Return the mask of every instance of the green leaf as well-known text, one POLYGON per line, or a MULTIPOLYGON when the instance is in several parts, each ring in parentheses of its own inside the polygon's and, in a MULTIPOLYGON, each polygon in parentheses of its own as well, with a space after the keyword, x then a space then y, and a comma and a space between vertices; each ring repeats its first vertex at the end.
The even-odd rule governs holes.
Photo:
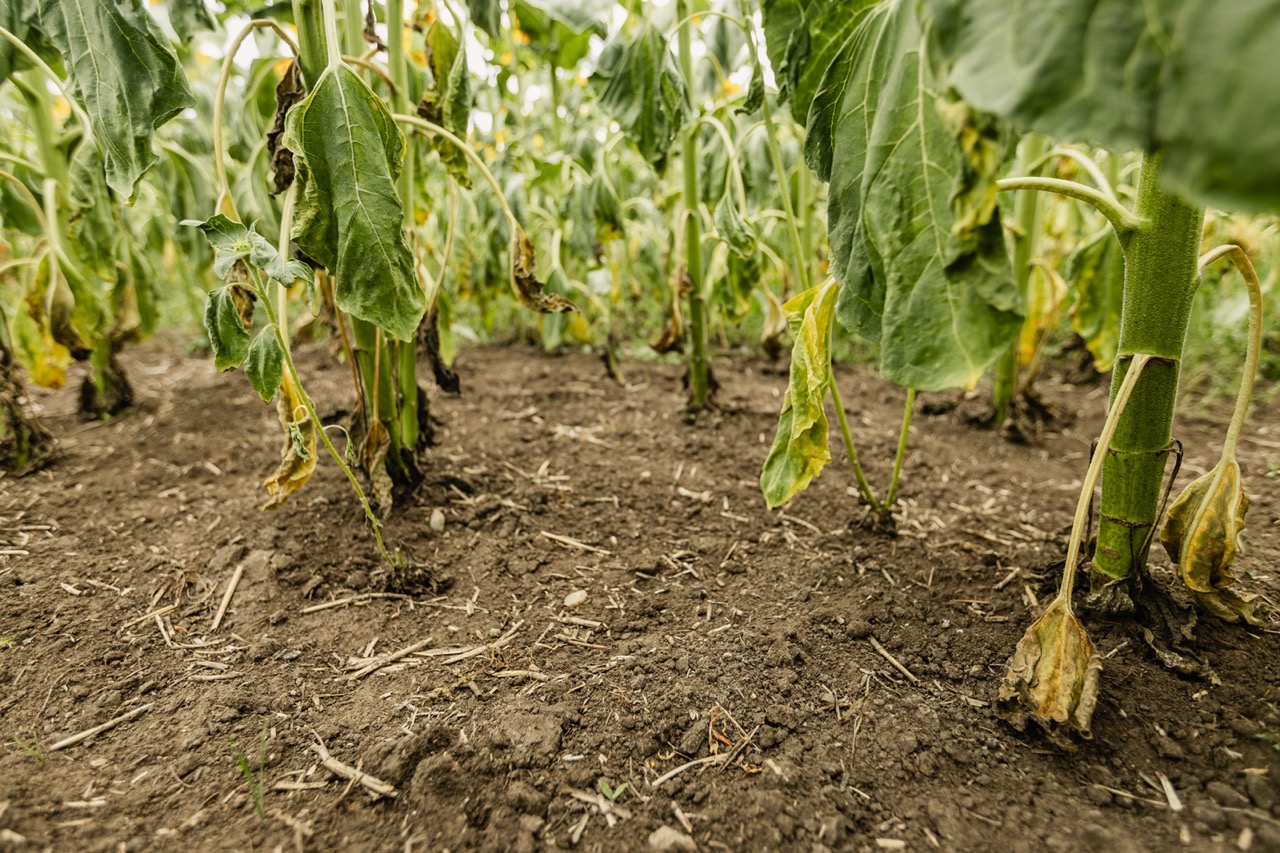
POLYGON ((852 34, 875 4, 877 0, 763 0, 762 11, 768 57, 779 89, 779 100, 789 103, 792 115, 802 123, 808 114, 810 106, 827 70, 852 34))
POLYGON ((249 350, 250 336, 241 319, 240 312, 229 286, 224 286, 209 293, 204 318, 204 322, 215 357, 215 366, 221 372, 238 366, 244 362, 249 350))
POLYGON ((995 206, 996 181, 1008 146, 999 129, 958 101, 941 98, 925 52, 925 38, 911 0, 888 0, 867 14, 828 71, 811 107, 805 143, 807 160, 823 180, 830 180, 828 224, 834 274, 842 284, 837 317, 845 328, 880 344, 880 373, 897 384, 927 391, 972 384, 1007 347, 1021 326, 1021 296, 1014 282, 995 206))
POLYGON ((137 0, 42 0, 39 26, 64 58, 72 95, 83 105, 90 118, 94 134, 105 155, 107 184, 123 197, 132 199, 138 179, 158 159, 152 147, 153 130, 195 103, 178 60, 159 29, 137 0))
POLYGON ((515 19, 515 27, 529 39, 529 47, 557 68, 574 69, 590 50, 592 36, 605 36, 608 16, 614 7, 613 0, 516 0, 510 7, 515 19))
POLYGON ((217 23, 203 0, 168 0, 168 7, 170 22, 183 44, 189 44, 197 32, 217 30, 217 23))
POLYGON ((1270 118, 1280 113, 1280 50, 1280 17, 1272 0, 1163 0, 1154 3, 1129 0, 1049 0, 1011 4, 1006 0, 924 0, 942 56, 951 62, 950 83, 978 107, 1007 117, 1021 127, 1070 141, 1088 141, 1118 150, 1137 148, 1164 154, 1160 175, 1172 187, 1197 202, 1241 210, 1280 209, 1280 130, 1270 118))
POLYGON ((281 384, 284 370, 284 355, 272 327, 261 329, 249 346, 244 363, 244 371, 256 391, 264 402, 270 402, 281 384))
POLYGON ((335 275, 337 307, 379 327, 400 340, 410 340, 425 312, 425 297, 415 277, 411 253, 402 228, 403 208, 394 184, 402 166, 403 139, 384 103, 345 64, 325 72, 309 96, 288 113, 284 142, 294 153, 299 192, 292 237, 304 252, 335 275))
POLYGON ((221 214, 217 214, 204 222, 185 220, 180 224, 198 227, 205 235, 215 252, 213 268, 215 275, 222 279, 230 278, 235 263, 242 260, 261 270, 272 279, 287 287, 300 279, 310 283, 313 277, 310 268, 300 261, 286 260, 280 256, 276 248, 253 228, 234 221, 221 214))
POLYGON ((630 41, 621 35, 606 45, 591 80, 598 89, 600 106, 615 119, 643 156, 660 168, 665 162, 668 152, 690 111, 685 84, 663 33, 646 21, 630 41))
POLYGON ((501 32, 501 6, 499 0, 468 0, 467 4, 472 23, 487 34, 491 38, 497 39, 501 32))
POLYGON ((772 509, 784 504, 805 488, 831 460, 828 444, 829 426, 824 406, 831 379, 830 365, 831 321, 837 300, 838 286, 831 281, 802 293, 788 301, 783 308, 794 341, 788 388, 784 396, 777 433, 761 474, 760 485, 768 506, 772 509))
POLYGON ((1065 261, 1065 276, 1071 287, 1070 315, 1073 328, 1082 339, 1093 358, 1095 368, 1102 373, 1110 370, 1117 353, 1123 295, 1124 270, 1122 249, 1111 228, 1107 228, 1074 249, 1065 261))
POLYGON ((752 76, 749 84, 747 97, 735 110, 735 114, 742 115, 749 115, 761 109, 766 95, 764 81, 763 69, 761 63, 756 63, 753 68, 752 76))
POLYGON ((731 191, 726 191, 715 210, 714 221, 718 235, 737 256, 744 258, 751 256, 756 251, 756 236, 738 208, 731 191))
MULTIPOLYGON (((39 8, 39 0, 0 0, 0 25, 15 35, 18 39, 44 57, 49 51, 40 36, 38 24, 39 8)), ((29 63, 7 39, 0 39, 0 83, 4 82, 14 72, 15 68, 27 67, 29 63)))

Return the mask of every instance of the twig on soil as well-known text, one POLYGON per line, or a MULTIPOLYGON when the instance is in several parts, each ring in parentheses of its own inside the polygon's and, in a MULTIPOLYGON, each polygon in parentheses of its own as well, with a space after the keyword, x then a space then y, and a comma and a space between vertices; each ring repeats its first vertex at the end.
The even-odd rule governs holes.
POLYGON ((387 665, 395 662, 421 649, 433 640, 429 637, 418 642, 394 652, 387 653, 375 659, 356 671, 347 675, 346 679, 350 681, 358 680, 387 665))
POLYGON ((913 683, 919 683, 919 679, 894 657, 879 643, 875 637, 869 635, 868 639, 873 648, 893 666, 913 683))
POLYGON ((210 626, 210 633, 215 632, 218 628, 229 606, 244 571, 243 564, 236 567, 228 584, 226 591, 210 626))
POLYGON ((540 531, 542 536, 565 547, 606 556, 613 556, 613 553, 607 550, 590 545, 569 537, 544 531, 540 531))
POLYGON ((46 754, 60 750, 80 743, 98 734, 111 729, 122 723, 134 718, 149 710, 153 707, 153 703, 148 703, 96 726, 58 741, 44 748, 46 754))
POLYGON ((320 757, 322 765, 331 772, 340 777, 361 785, 375 795, 391 798, 398 797, 399 792, 394 786, 342 762, 332 756, 322 742, 318 742, 309 748, 320 757))
POLYGON ((657 787, 686 771, 700 766, 726 763, 734 753, 730 752, 707 756, 702 758, 692 760, 668 771, 660 776, 651 783, 652 787, 657 787))
POLYGON ((300 614, 304 615, 373 599, 389 599, 412 600, 412 596, 396 593, 362 593, 347 598, 330 601, 301 609, 300 614))
POLYGON ((121 625, 119 630, 124 630, 156 617, 167 615, 177 609, 177 604, 171 604, 144 614, 121 625))
POLYGON ((485 652, 499 649, 509 644, 520 627, 524 624, 523 619, 514 625, 508 632, 491 643, 471 648, 460 652, 442 661, 442 665, 448 665, 479 656, 485 652))

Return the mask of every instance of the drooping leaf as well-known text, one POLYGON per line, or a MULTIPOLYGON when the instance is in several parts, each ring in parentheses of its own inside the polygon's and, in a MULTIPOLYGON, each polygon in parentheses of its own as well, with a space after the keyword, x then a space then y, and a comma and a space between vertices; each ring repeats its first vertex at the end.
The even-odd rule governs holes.
POLYGON ((741 115, 749 115, 761 109, 766 95, 765 90, 763 70, 762 66, 758 63, 754 65, 746 99, 736 108, 735 113, 741 115))
POLYGON ((472 23, 487 34, 491 38, 497 38, 501 31, 501 9, 500 0, 468 0, 467 4, 472 23))
POLYGON ((195 103, 184 74, 166 39, 138 0, 41 0, 39 27, 64 58, 72 95, 84 106, 105 156, 107 182, 120 196, 131 199, 139 177, 158 159, 151 144, 155 129, 195 103))
POLYGON ((209 292, 203 321, 214 353, 216 369, 225 371, 241 365, 248 354, 250 337, 228 285, 209 292))
POLYGON ((284 372, 284 355, 272 328, 264 328, 255 336, 248 349, 243 370, 263 402, 270 402, 281 384, 284 372))
POLYGON ((168 0, 169 19, 181 41, 188 45, 196 33, 203 31, 214 31, 218 24, 203 0, 168 0))
POLYGON ((510 7, 515 19, 513 23, 518 34, 527 40, 528 46, 555 67, 572 71, 590 51, 592 36, 604 36, 610 11, 614 6, 613 0, 514 0, 510 7))
POLYGON ((411 339, 426 310, 425 297, 415 277, 411 253, 402 228, 403 207, 394 184, 402 166, 403 139, 384 103, 344 64, 324 73, 312 92, 288 113, 284 141, 294 154, 299 191, 292 238, 304 252, 335 275, 337 306, 345 312, 374 324, 401 340, 411 339))
POLYGON ((1231 587, 1236 578, 1230 570, 1240 549, 1240 539, 1250 502, 1242 487, 1239 464, 1232 458, 1220 461, 1212 471, 1189 484, 1170 507, 1160 534, 1161 541, 1179 569, 1179 573, 1197 603, 1215 616, 1230 622, 1243 621, 1255 626, 1264 624, 1263 613, 1252 595, 1243 595, 1231 587))
POLYGON ((1015 648, 997 698, 997 708, 1021 729, 1029 722, 1036 722, 1051 736, 1064 739, 1064 735, 1074 733, 1086 738, 1090 737, 1091 718, 1097 702, 1102 660, 1082 626, 1063 601, 1055 601, 1026 632, 1015 648))
MULTIPOLYGON (((567 313, 577 310, 572 303, 560 296, 546 291, 546 285, 537 278, 535 268, 535 249, 524 233, 518 234, 519 248, 512 271, 512 279, 517 297, 527 307, 540 313, 555 314, 567 313)), ((553 273, 559 272, 558 267, 553 273)))
POLYGON ((756 250, 756 237, 750 226, 743 217, 739 209, 731 191, 726 191, 715 208, 714 221, 718 235, 737 256, 744 258, 751 256, 756 250))
POLYGON ((185 219, 181 224, 200 228, 215 251, 213 268, 215 275, 224 280, 232 277, 235 264, 239 261, 245 261, 264 272, 272 279, 288 287, 298 280, 311 281, 312 273, 308 265, 296 260, 286 260, 278 253, 277 249, 253 228, 234 221, 220 213, 203 222, 185 219))
POLYGON ((779 89, 779 100, 788 103, 793 117, 798 121, 805 122, 813 98, 823 80, 824 75, 856 28, 875 4, 876 0, 763 0, 762 11, 768 57, 779 89))
POLYGON ((830 428, 824 406, 831 379, 830 366, 831 322, 839 288, 831 281, 797 295, 782 306, 794 341, 788 388, 784 395, 777 433, 761 474, 760 483, 766 502, 771 509, 782 505, 804 490, 831 460, 828 442, 830 428))
POLYGON ((276 88, 276 107, 272 127, 268 130, 266 138, 273 182, 273 194, 283 193, 292 184, 295 174, 293 154, 283 143, 286 117, 290 109, 304 98, 306 93, 300 66, 297 61, 290 61, 276 88))
POLYGON ((1070 314, 1073 329, 1082 338, 1092 357, 1095 368, 1100 372, 1109 371, 1117 355, 1124 273, 1122 249, 1111 228, 1107 229, 1076 247, 1066 259, 1065 274, 1071 291, 1070 314))
POLYGON ((615 119, 643 156, 661 169, 671 146, 688 116, 689 102, 684 82, 664 34, 646 21, 630 39, 621 34, 606 45, 590 81, 599 89, 599 105, 615 119))
POLYGON ((971 385, 1008 345, 1021 326, 1021 296, 1013 280, 995 205, 996 179, 1008 145, 999 128, 940 91, 925 53, 926 39, 911 0, 886 0, 867 13, 828 71, 810 109, 805 156, 821 178, 830 181, 828 223, 834 275, 842 284, 837 316, 844 327, 880 344, 880 373, 900 385, 928 390, 971 385))
POLYGON ((1280 17, 1272 0, 1164 0, 1155 3, 1126 0, 1051 0, 1011 3, 1006 0, 925 0, 942 55, 951 61, 950 84, 978 107, 1006 117, 1022 127, 1062 139, 1094 142, 1116 150, 1142 149, 1164 153, 1161 178, 1192 200, 1232 210, 1280 209, 1280 126, 1266 118, 1280 113, 1280 51, 1280 17))
MULTIPOLYGON (((428 29, 425 37, 433 79, 432 84, 425 92, 417 108, 418 114, 427 120, 443 127, 462 139, 466 139, 471 105, 470 72, 467 64, 465 50, 460 49, 457 39, 447 26, 436 19, 428 29)), ((450 142, 432 135, 428 141, 457 180, 465 186, 470 186, 469 163, 465 154, 450 142)))
POLYGON ((271 497, 262 509, 274 509, 284 504, 289 497, 304 486, 314 471, 317 461, 316 451, 317 437, 314 425, 310 419, 300 393, 289 377, 285 376, 281 384, 277 408, 278 419, 284 432, 280 464, 274 473, 263 482, 271 497))

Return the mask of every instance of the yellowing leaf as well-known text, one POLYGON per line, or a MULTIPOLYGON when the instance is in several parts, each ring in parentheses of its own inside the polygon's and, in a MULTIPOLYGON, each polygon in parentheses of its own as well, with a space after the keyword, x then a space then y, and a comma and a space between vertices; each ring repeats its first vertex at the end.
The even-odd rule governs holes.
POLYGON ((284 504, 290 496, 304 486, 314 471, 317 460, 316 454, 317 436, 313 425, 309 418, 300 394, 290 377, 286 375, 281 384, 277 407, 279 421, 285 433, 280 465, 274 473, 263 482, 271 497, 262 509, 274 509, 284 504))
POLYGON ((1160 534, 1161 540, 1170 556, 1178 565, 1180 574, 1196 602, 1206 610, 1226 621, 1262 625, 1263 617, 1252 596, 1243 595, 1230 588, 1235 578, 1230 569, 1240 549, 1239 541, 1250 502, 1242 487, 1239 465, 1234 458, 1222 460, 1213 470, 1190 484, 1171 506, 1160 534))
POLYGON ((1052 736, 1072 732, 1090 738, 1090 725, 1097 699, 1102 660, 1081 624, 1069 610, 1065 601, 1058 600, 1028 629, 1014 651, 997 697, 997 706, 1014 724, 1023 727, 1029 721, 1039 724, 1052 736))
POLYGON ((794 340, 788 389, 785 393, 776 436, 761 473, 761 489, 770 508, 781 506, 805 488, 831 460, 828 444, 828 421, 825 411, 825 401, 830 381, 830 328, 839 288, 833 280, 795 296, 782 306, 794 340))

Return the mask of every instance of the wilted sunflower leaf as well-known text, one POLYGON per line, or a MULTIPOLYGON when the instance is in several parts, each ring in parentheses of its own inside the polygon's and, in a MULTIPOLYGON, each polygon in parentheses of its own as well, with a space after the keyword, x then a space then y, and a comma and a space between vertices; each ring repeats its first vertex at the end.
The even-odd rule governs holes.
POLYGON ((735 203, 732 192, 727 190, 714 211, 714 221, 718 234, 735 254, 743 258, 750 257, 756 250, 756 239, 754 233, 735 203))
POLYGON ((314 425, 310 420, 300 394, 290 378, 285 376, 280 386, 281 393, 277 402, 278 417, 285 434, 280 463, 277 470, 263 482, 271 497, 262 509, 274 509, 284 504, 291 495, 303 487, 314 471, 317 462, 316 451, 317 437, 314 425))
POLYGON ((288 287, 300 279, 311 283, 312 275, 310 268, 300 261, 284 259, 273 245, 252 227, 235 221, 221 214, 217 214, 203 222, 185 219, 181 224, 200 228, 214 249, 214 272, 219 278, 226 279, 231 278, 237 261, 245 261, 263 272, 272 279, 288 287))
POLYGON ((1020 729, 1032 720, 1053 736, 1074 732, 1086 738, 1091 736, 1090 725, 1097 699, 1102 660, 1081 624, 1069 610, 1065 601, 1058 600, 1029 628, 1013 653, 997 697, 997 708, 1020 729))
POLYGON ((828 444, 828 421, 825 410, 825 400, 831 379, 830 366, 831 324, 838 288, 833 281, 798 294, 782 306, 794 341, 788 389, 785 393, 775 440, 764 464, 760 480, 761 488, 769 508, 781 506, 805 488, 831 460, 828 444))
POLYGON ((253 340, 248 349, 244 365, 244 370, 255 390, 264 402, 269 402, 282 382, 284 370, 284 354, 277 339, 273 328, 268 327, 263 329, 253 340))
POLYGON ((1234 458, 1222 460, 1212 471, 1188 485, 1170 508, 1161 532, 1161 540, 1172 559, 1178 564, 1180 574, 1196 602, 1205 610, 1226 621, 1261 625, 1263 621, 1261 610, 1251 596, 1243 595, 1230 588, 1235 578, 1230 569, 1240 549, 1240 537, 1250 502, 1243 490, 1239 466, 1234 458))
POLYGON ((535 270, 535 250, 530 240, 522 232, 517 235, 519 242, 519 250, 513 264, 512 275, 516 293, 522 304, 531 309, 543 313, 564 313, 575 311, 576 307, 569 301, 557 295, 545 292, 545 285, 537 278, 535 270))
POLYGON ((293 151, 298 188, 297 205, 292 236, 300 249, 334 275, 337 305, 342 311, 378 326, 399 340, 411 340, 426 310, 426 299, 413 271, 413 257, 403 230, 403 206, 395 185, 401 170, 404 140, 384 102, 348 67, 342 64, 324 73, 310 94, 287 113, 283 143, 293 151))
POLYGON ((230 286, 225 286, 209 293, 204 318, 204 322, 214 354, 216 369, 223 371, 239 366, 245 359, 249 350, 250 338, 230 286))

